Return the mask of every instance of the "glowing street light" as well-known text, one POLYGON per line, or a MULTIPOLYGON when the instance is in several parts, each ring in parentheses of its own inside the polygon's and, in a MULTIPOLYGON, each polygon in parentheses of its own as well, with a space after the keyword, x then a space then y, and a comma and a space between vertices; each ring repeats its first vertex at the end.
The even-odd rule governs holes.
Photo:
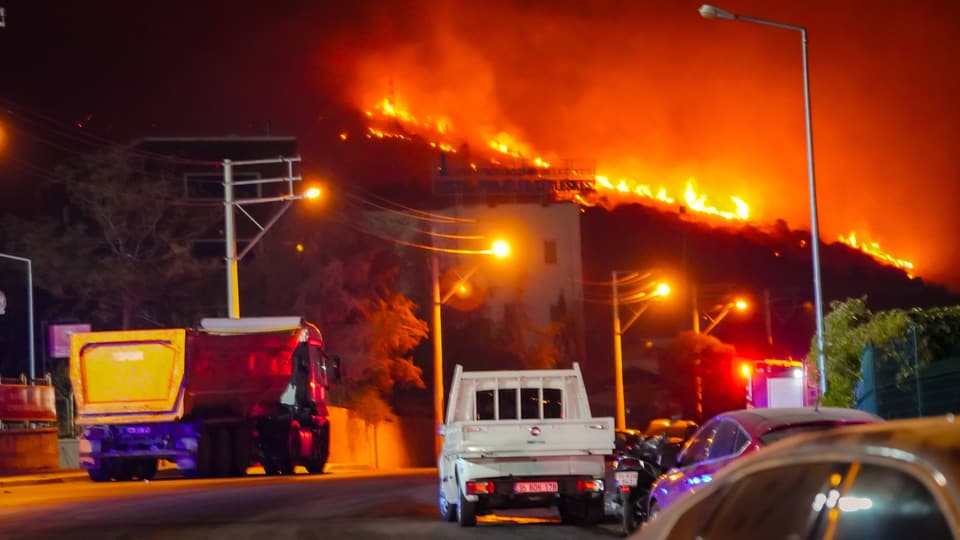
MULTIPOLYGON (((614 342, 614 353, 616 424, 616 429, 626 429, 624 384, 623 379, 622 334, 646 311, 650 300, 668 296, 670 292, 670 287, 667 283, 652 284, 652 292, 643 291, 629 295, 624 299, 624 303, 635 303, 642 302, 641 307, 633 312, 630 319, 621 327, 620 315, 619 278, 620 271, 613 270, 612 275, 613 334, 614 342)), ((640 275, 636 272, 629 272, 634 276, 640 275)), ((629 281, 637 278, 630 276, 629 281)))
MULTIPOLYGON (((442 294, 440 287, 439 255, 434 251, 432 257, 432 277, 433 299, 432 322, 432 337, 434 353, 434 411, 435 429, 439 429, 443 422, 444 389, 443 372, 443 360, 441 307, 455 294, 462 297, 470 294, 470 287, 468 281, 480 268, 479 264, 475 265, 455 282, 446 293, 442 294)), ((511 255, 511 246, 507 241, 499 239, 494 241, 489 249, 478 253, 490 255, 497 259, 505 259, 511 255)), ((435 451, 439 455, 441 443, 438 431, 435 435, 435 451)))
POLYGON ((741 299, 739 299, 735 301, 734 306, 737 310, 742 311, 746 310, 748 307, 748 305, 746 301, 741 299))
POLYGON ((807 31, 805 27, 735 14, 705 3, 699 9, 700 16, 709 19, 736 20, 800 32, 801 37, 802 53, 802 72, 805 112, 806 144, 809 198, 811 222, 811 252, 813 271, 813 283, 815 304, 817 363, 820 380, 819 388, 821 400, 827 388, 825 368, 823 302, 819 248, 820 243, 813 148, 807 44, 807 31))
POLYGON ((308 199, 318 199, 322 194, 322 190, 318 187, 312 187, 308 189, 303 193, 303 198, 308 199))

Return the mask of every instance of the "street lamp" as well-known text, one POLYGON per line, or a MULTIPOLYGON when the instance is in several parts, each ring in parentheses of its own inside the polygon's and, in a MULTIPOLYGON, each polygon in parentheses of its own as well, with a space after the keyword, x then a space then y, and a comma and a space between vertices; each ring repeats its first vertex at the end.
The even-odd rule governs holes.
POLYGON ((225 238, 226 250, 227 316, 234 319, 240 317, 240 301, 238 277, 238 264, 242 259, 279 219, 296 200, 305 199, 316 199, 322 195, 320 188, 311 187, 299 194, 294 192, 293 182, 302 180, 302 176, 293 174, 293 163, 300 161, 300 157, 241 161, 223 160, 222 165, 224 173, 225 238), (272 164, 287 164, 287 175, 281 177, 240 181, 233 181, 233 168, 242 166, 265 165, 272 164), (272 183, 287 183, 287 193, 279 196, 244 199, 235 199, 233 187, 245 185, 262 185, 272 183), (234 212, 235 207, 247 216, 260 230, 238 255, 234 212), (270 203, 279 201, 284 203, 268 222, 262 225, 249 213, 244 209, 242 205, 270 203))
POLYGON ((813 281, 815 302, 817 362, 820 379, 820 395, 825 394, 827 386, 825 369, 823 305, 819 248, 819 234, 812 134, 808 68, 807 39, 807 31, 805 27, 756 18, 735 14, 711 5, 704 4, 699 9, 700 16, 708 19, 737 20, 801 32, 802 47, 803 88, 804 94, 807 159, 811 222, 813 281))
POLYGON ((732 310, 744 311, 750 306, 744 299, 736 299, 718 307, 721 310, 714 316, 704 311, 703 315, 712 320, 706 329, 701 332, 704 335, 708 335, 732 310))
MULTIPOLYGON (((434 353, 434 409, 435 429, 439 429, 443 422, 444 391, 441 307, 455 294, 463 295, 469 291, 468 281, 480 268, 479 264, 475 265, 460 277, 445 294, 441 294, 439 262, 438 252, 434 251, 432 255, 432 294, 433 298, 432 321, 432 337, 434 353)), ((492 243, 490 249, 474 253, 490 255, 499 260, 508 257, 511 252, 510 244, 504 240, 498 239, 492 243)), ((435 450, 439 455, 441 443, 438 431, 435 435, 435 450)))
MULTIPOLYGON (((619 295, 619 271, 613 270, 612 275, 612 293, 615 385, 616 429, 626 429, 625 412, 625 401, 623 375, 622 336, 629 328, 647 309, 651 300, 664 297, 670 294, 670 287, 665 283, 660 283, 637 292, 628 295, 622 300, 619 295), (634 310, 629 320, 622 327, 620 319, 620 303, 630 304, 642 303, 639 309, 634 310)), ((639 273, 631 272, 632 276, 628 278, 631 282, 639 273)))
POLYGON ((28 380, 32 382, 35 377, 35 355, 34 332, 34 313, 32 275, 32 259, 1 253, 0 258, 23 262, 27 265, 27 282, 28 304, 28 316, 29 322, 28 327, 29 353, 28 380))

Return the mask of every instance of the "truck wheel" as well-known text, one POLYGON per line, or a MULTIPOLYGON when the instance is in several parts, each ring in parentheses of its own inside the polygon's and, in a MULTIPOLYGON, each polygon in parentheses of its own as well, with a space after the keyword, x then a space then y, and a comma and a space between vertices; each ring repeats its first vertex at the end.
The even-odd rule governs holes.
POLYGON ((597 499, 590 499, 584 502, 584 513, 582 523, 585 526, 594 526, 598 524, 602 521, 604 513, 603 502, 602 497, 597 499))
POLYGON ((113 468, 114 472, 113 477, 118 481, 128 481, 132 479, 135 473, 136 462, 121 460, 115 461, 113 468))
POLYGON ((291 424, 289 428, 288 436, 287 451, 286 455, 280 461, 281 473, 284 475, 293 475, 297 464, 301 459, 301 445, 300 430, 298 426, 291 424))
POLYGON ((102 482, 107 482, 111 480, 111 475, 109 471, 104 466, 102 461, 96 469, 88 469, 88 474, 91 481, 99 483, 102 482))
POLYGON ((250 463, 252 444, 252 439, 249 425, 242 424, 233 428, 231 432, 233 444, 233 461, 232 465, 231 476, 238 477, 246 476, 247 469, 250 463))
POLYGON ((188 478, 202 478, 211 476, 213 456, 213 431, 208 427, 201 427, 199 436, 197 450, 195 457, 196 465, 195 469, 183 471, 184 476, 188 478))
POLYGON ((313 455, 305 461, 306 468, 310 474, 322 474, 328 459, 329 451, 329 424, 326 424, 313 432, 313 455))
POLYGON ((136 477, 142 480, 151 480, 155 477, 158 470, 158 459, 146 459, 138 464, 136 473, 136 477))
POLYGON ((562 524, 567 525, 571 525, 579 523, 582 514, 578 512, 579 508, 577 501, 569 498, 564 498, 559 501, 558 508, 562 524))
POLYGON ((214 451, 216 457, 214 467, 216 477, 229 477, 233 471, 234 466, 233 443, 229 427, 222 427, 215 430, 214 451))
POLYGON ((457 506, 456 504, 448 502, 442 484, 439 489, 438 498, 438 506, 440 518, 444 521, 451 522, 458 520, 457 506))
POLYGON ((476 515, 476 503, 467 500, 463 494, 459 487, 459 482, 457 482, 458 486, 458 499, 456 515, 459 525, 463 527, 471 527, 475 526, 477 522, 476 515))

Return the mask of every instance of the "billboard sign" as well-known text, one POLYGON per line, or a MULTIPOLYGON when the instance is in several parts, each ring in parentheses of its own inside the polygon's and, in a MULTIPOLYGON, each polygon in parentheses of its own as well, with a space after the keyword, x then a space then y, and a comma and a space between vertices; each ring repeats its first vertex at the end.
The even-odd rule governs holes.
POLYGON ((52 324, 48 326, 49 356, 52 358, 66 358, 70 356, 70 336, 74 333, 91 332, 91 324, 52 324))

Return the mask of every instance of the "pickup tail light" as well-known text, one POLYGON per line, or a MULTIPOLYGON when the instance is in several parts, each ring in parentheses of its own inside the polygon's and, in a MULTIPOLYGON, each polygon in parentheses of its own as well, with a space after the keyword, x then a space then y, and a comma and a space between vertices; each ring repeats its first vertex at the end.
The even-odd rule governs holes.
POLYGON ((604 490, 604 484, 602 480, 577 480, 577 490, 581 492, 599 492, 604 490))
POLYGON ((466 484, 466 492, 468 495, 479 494, 492 494, 494 491, 494 483, 487 481, 468 481, 466 484))

